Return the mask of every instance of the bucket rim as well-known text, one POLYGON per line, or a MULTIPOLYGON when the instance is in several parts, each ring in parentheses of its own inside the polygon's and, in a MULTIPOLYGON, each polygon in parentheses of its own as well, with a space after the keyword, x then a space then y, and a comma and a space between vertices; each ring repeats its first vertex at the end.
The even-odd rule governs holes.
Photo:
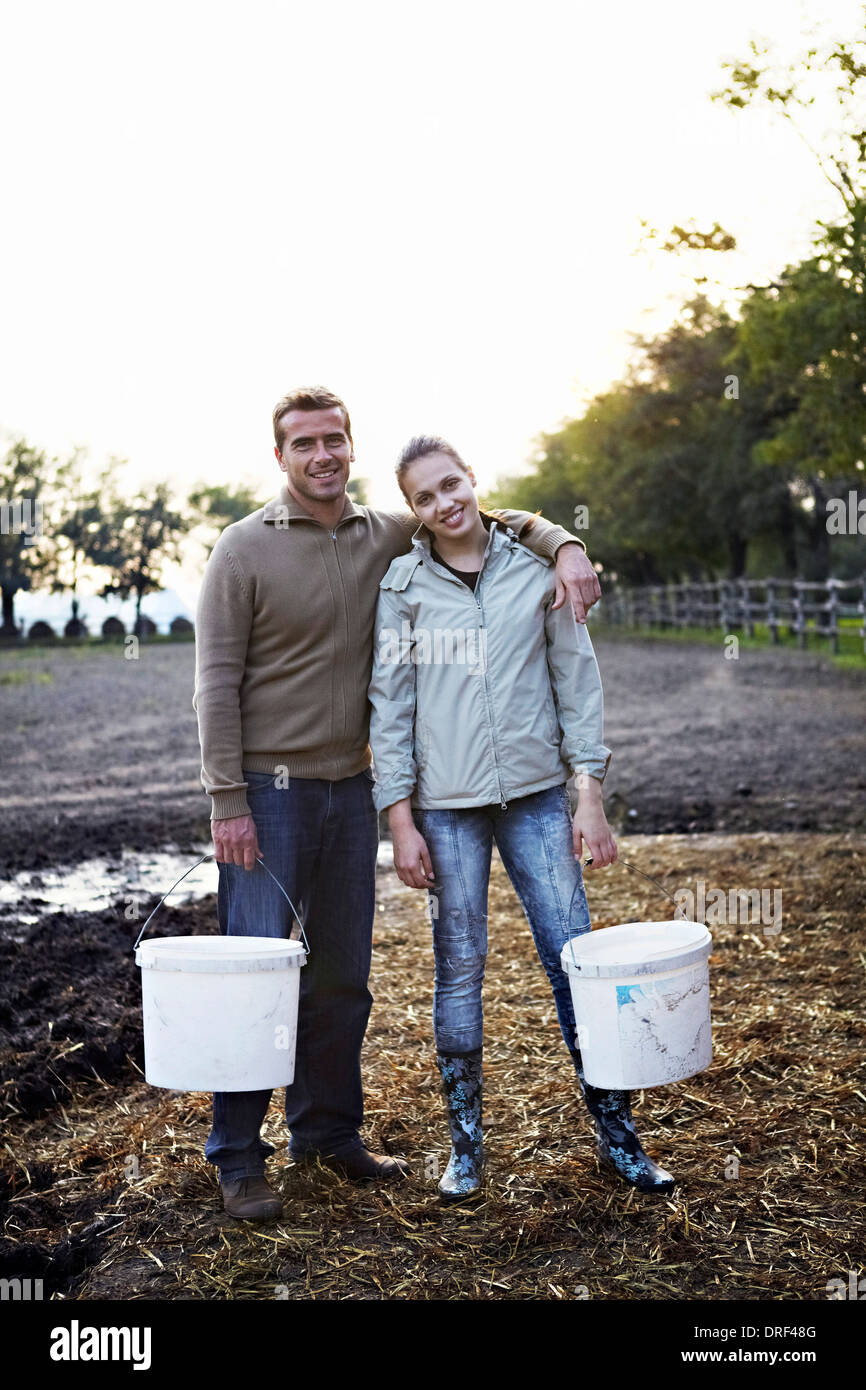
POLYGON ((712 937, 705 924, 679 918, 666 921, 621 923, 573 938, 563 946, 560 958, 562 967, 569 975, 579 978, 593 978, 606 979, 667 973, 687 967, 707 958, 712 950, 712 937), (617 932, 618 928, 663 927, 690 927, 695 928, 700 935, 689 941, 671 944, 670 949, 650 951, 647 955, 633 960, 601 961, 594 959, 594 951, 586 949, 593 940, 597 943, 595 950, 602 950, 601 938, 609 932, 617 932))
POLYGON ((175 936, 143 940, 136 949, 135 962, 141 969, 196 973, 253 973, 259 971, 274 971, 301 966, 306 963, 307 953, 302 942, 291 939, 267 937, 240 936, 175 936))

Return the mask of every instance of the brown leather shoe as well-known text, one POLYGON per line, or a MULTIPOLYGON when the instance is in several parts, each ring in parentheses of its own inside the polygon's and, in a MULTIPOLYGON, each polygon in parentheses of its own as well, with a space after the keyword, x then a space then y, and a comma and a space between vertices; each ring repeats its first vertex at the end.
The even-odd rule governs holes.
POLYGON ((383 1155, 377 1155, 362 1147, 345 1156, 339 1158, 332 1156, 310 1154, 295 1161, 314 1163, 318 1160, 325 1166, 354 1181, 384 1180, 389 1181, 401 1180, 412 1171, 407 1162, 402 1159, 383 1155))
POLYGON ((232 1181, 221 1181, 221 1188, 223 1195, 225 1212, 238 1219, 263 1221, 275 1219, 282 1213, 282 1199, 272 1190, 264 1176, 255 1176, 232 1181))

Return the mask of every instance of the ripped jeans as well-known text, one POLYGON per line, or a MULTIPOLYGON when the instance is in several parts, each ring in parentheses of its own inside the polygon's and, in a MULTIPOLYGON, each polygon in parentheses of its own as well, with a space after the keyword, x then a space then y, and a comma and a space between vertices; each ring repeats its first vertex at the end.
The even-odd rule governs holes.
POLYGON ((565 784, 509 802, 505 811, 498 805, 475 808, 413 810, 414 823, 428 845, 436 884, 428 894, 435 962, 434 1031, 439 1054, 466 1054, 483 1046, 482 988, 487 954, 487 900, 493 841, 523 906, 540 959, 552 987, 560 1027, 569 1051, 574 1054, 576 1027, 568 979, 560 964, 561 949, 569 939, 591 929, 580 864, 574 857, 571 814, 565 784))

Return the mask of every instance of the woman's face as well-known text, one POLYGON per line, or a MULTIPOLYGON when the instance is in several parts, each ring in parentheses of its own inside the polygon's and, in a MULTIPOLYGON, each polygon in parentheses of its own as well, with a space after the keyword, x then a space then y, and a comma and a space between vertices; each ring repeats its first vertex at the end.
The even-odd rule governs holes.
POLYGON ((437 453, 427 455, 413 462, 403 473, 402 483, 412 511, 434 536, 453 537, 466 534, 474 529, 478 521, 479 513, 475 492, 476 481, 471 469, 465 470, 448 455, 437 453))

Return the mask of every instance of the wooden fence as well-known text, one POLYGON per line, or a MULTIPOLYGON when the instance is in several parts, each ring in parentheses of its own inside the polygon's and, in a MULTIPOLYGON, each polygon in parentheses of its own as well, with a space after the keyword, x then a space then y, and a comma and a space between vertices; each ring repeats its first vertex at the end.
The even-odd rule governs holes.
POLYGON ((781 629, 796 637, 799 647, 806 647, 808 638, 828 639, 834 653, 839 651, 839 620, 859 617, 860 625, 856 630, 866 653, 866 575, 852 580, 830 579, 818 582, 774 578, 618 588, 605 592, 598 610, 598 621, 631 627, 720 629, 727 633, 741 630, 753 637, 756 623, 767 626, 773 643, 778 643, 781 629))

